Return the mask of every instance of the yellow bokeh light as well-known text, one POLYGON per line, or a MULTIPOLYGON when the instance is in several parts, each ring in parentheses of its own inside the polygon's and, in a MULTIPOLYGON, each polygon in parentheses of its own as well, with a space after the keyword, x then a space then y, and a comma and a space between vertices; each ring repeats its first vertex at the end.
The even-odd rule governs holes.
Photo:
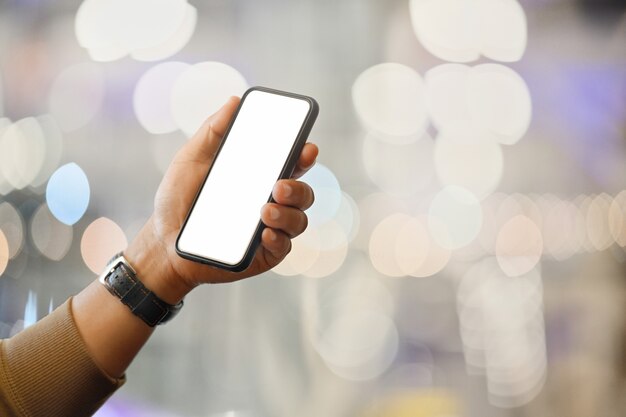
POLYGON ((626 190, 619 193, 612 201, 609 211, 609 222, 611 234, 616 243, 622 247, 626 247, 626 190))
POLYGON ((283 261, 271 270, 282 276, 294 276, 299 275, 310 269, 316 262, 320 255, 320 238, 317 230, 308 228, 304 233, 291 241, 292 247, 290 252, 283 261))
MULTIPOLYGON (((429 232, 425 236, 428 240, 428 251, 424 259, 417 268, 411 271, 408 275, 415 277, 427 277, 435 275, 442 270, 448 263, 451 257, 451 251, 438 243, 429 232)), ((425 216, 419 216, 415 219, 426 229, 429 230, 431 223, 437 230, 441 229, 442 225, 437 225, 438 221, 437 219, 430 219, 425 216)))
POLYGON ((525 216, 521 215, 517 215, 509 220, 499 231, 496 243, 496 254, 498 263, 505 274, 512 277, 522 275, 533 269, 537 264, 542 256, 543 248, 543 239, 540 230, 532 220, 525 216))
POLYGON ((91 223, 86 229, 83 234, 80 247, 83 260, 89 269, 96 274, 102 273, 106 264, 116 253, 125 249, 128 243, 125 235, 122 229, 113 221, 105 217, 100 217, 91 223))
POLYGON ((405 214, 399 213, 395 213, 382 220, 374 229, 371 234, 368 253, 373 266, 376 270, 385 275, 393 277, 399 277, 407 274, 401 269, 396 256, 396 242, 399 233, 407 223, 411 221, 411 217, 405 214))
POLYGON ((46 151, 46 143, 43 132, 36 118, 29 117, 16 122, 4 129, 0 141, 0 174, 14 189, 22 189, 30 185, 36 179, 44 164, 46 151))
POLYGON ((578 214, 578 210, 575 205, 567 201, 559 200, 546 207, 542 227, 542 234, 546 253, 550 255, 557 260, 564 260, 574 255, 580 248, 576 232, 576 223, 578 214))
POLYGON ((30 230, 34 245, 43 255, 52 260, 59 261, 66 255, 70 248, 73 238, 73 228, 57 220, 49 210, 46 204, 42 204, 36 211, 33 216, 31 221, 30 230))
POLYGON ((614 241, 611 233, 609 221, 609 210, 612 202, 610 198, 607 194, 601 194, 594 197, 590 202, 587 208, 586 213, 587 234, 593 248, 598 251, 606 250, 614 241))
POLYGON ((404 213, 406 214, 410 212, 408 205, 403 199, 380 192, 365 195, 357 201, 360 214, 360 226, 359 231, 353 243, 356 248, 361 250, 367 253, 370 244, 371 236, 373 231, 383 219, 395 213, 404 213))
POLYGON ((7 266, 9 259, 9 247, 8 242, 2 230, 0 228, 0 277, 3 274, 7 266))
POLYGON ((12 259, 16 257, 22 250, 24 243, 24 221, 21 215, 10 202, 4 202, 0 204, 0 228, 3 232, 8 243, 9 251, 9 258, 12 259))

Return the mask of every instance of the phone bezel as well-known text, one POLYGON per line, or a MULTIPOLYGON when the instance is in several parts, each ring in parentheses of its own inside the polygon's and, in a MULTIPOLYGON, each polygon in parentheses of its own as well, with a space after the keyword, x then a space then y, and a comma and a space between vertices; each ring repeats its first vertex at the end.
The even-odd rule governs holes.
MULTIPOLYGON (((213 160, 214 162, 219 156, 220 152, 241 109, 245 102, 246 97, 253 91, 260 91, 272 94, 280 95, 306 101, 309 105, 309 110, 294 142, 277 180, 291 177, 295 168, 298 159, 319 112, 319 104, 311 97, 260 86, 255 86, 246 90, 226 130, 213 160)), ((182 225, 176 240, 175 247, 177 254, 183 258, 235 272, 243 271, 251 264, 261 240, 261 234, 266 226, 259 217, 259 221, 242 259, 237 264, 228 264, 212 258, 207 258, 186 252, 179 248, 179 241, 184 231, 190 216, 194 209, 199 196, 209 176, 214 164, 212 163, 194 198, 193 202, 182 225)), ((274 201, 270 193, 267 203, 274 201)))

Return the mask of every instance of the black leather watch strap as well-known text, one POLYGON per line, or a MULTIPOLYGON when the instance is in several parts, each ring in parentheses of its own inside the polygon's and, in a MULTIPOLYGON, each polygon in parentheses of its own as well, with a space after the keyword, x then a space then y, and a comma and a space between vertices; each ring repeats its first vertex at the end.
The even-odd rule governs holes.
POLYGON ((120 301, 129 307, 133 314, 139 317, 147 324, 152 327, 166 322, 173 318, 183 306, 183 301, 175 305, 169 304, 157 297, 153 292, 146 288, 138 278, 134 270, 120 252, 110 263, 105 271, 98 280, 107 288, 109 292, 118 297, 120 301))

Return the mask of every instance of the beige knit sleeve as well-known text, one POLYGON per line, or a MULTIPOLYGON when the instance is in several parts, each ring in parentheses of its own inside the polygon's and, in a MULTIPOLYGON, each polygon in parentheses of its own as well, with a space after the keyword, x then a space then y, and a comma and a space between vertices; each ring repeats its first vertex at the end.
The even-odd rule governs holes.
POLYGON ((0 341, 0 416, 36 417, 65 416, 78 417, 91 415, 125 382, 125 378, 115 379, 108 376, 98 366, 90 356, 80 335, 73 319, 70 299, 61 306, 37 323, 9 339, 0 341))

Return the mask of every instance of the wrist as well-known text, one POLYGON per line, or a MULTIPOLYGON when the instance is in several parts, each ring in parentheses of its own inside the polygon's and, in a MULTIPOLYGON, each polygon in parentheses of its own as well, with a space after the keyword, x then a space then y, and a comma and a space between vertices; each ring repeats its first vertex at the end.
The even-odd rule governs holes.
POLYGON ((137 236, 129 245, 124 252, 125 257, 136 272, 137 275, 144 285, 158 297, 169 304, 175 305, 181 301, 191 289, 185 282, 175 271, 170 262, 167 249, 162 245, 154 231, 152 224, 152 219, 149 219, 137 236))

